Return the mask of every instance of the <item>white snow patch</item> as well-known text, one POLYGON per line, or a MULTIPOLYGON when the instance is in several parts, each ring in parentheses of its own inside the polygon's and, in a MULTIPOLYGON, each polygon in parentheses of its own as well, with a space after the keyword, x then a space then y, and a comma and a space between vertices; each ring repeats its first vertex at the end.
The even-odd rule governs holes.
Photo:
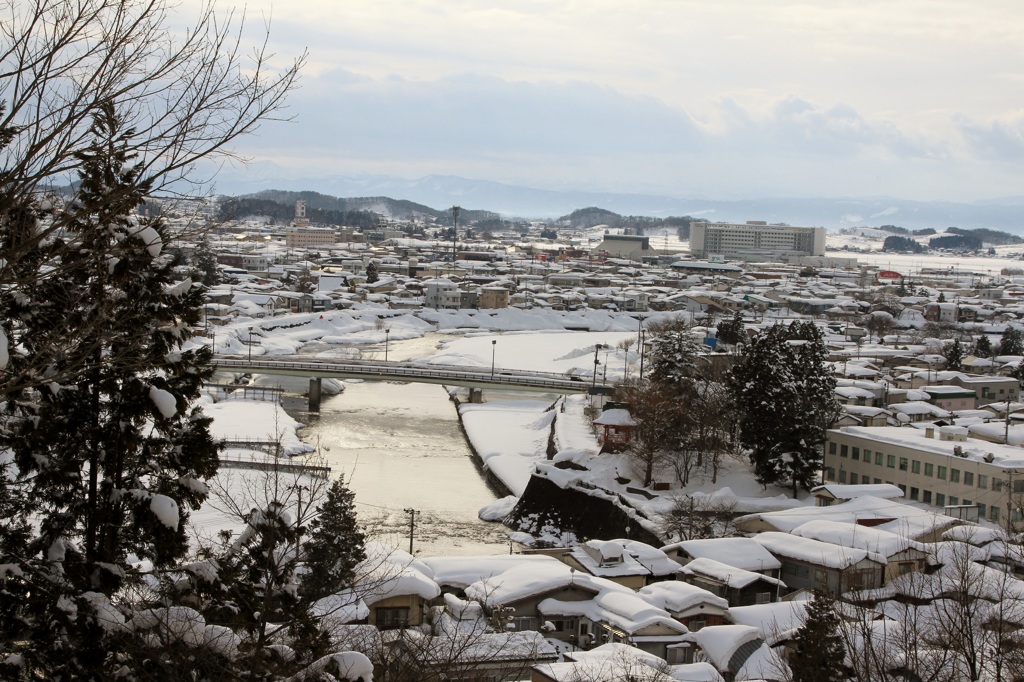
POLYGON ((176 501, 169 497, 161 494, 153 494, 150 500, 150 509, 164 525, 173 530, 177 530, 179 521, 179 509, 176 501))
POLYGON ((161 253, 163 244, 159 234, 152 226, 142 226, 136 230, 133 234, 141 239, 145 245, 148 253, 154 258, 158 257, 161 253))
POLYGON ((481 508, 478 513, 478 517, 483 521, 496 522, 500 521, 506 517, 512 510, 518 501, 517 497, 513 495, 509 495, 481 508))
POLYGON ((152 386, 149 392, 149 396, 151 400, 165 419, 170 419, 174 417, 177 412, 177 405, 173 394, 163 389, 152 386))

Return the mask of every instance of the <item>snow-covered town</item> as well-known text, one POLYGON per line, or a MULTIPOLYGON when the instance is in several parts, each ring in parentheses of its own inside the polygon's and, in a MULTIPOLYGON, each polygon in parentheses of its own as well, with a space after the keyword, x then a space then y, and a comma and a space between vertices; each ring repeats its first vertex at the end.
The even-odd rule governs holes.
MULTIPOLYGON (((983 257, 901 274, 879 267, 878 236, 867 229, 836 238, 848 248, 795 264, 696 260, 683 248, 636 258, 606 250, 642 242, 637 238, 610 239, 603 225, 561 242, 512 234, 500 249, 481 243, 460 244, 456 260, 428 260, 453 245, 426 238, 388 237, 373 245, 357 239, 297 248, 286 241, 296 228, 229 223, 206 248, 176 242, 173 248, 218 262, 196 334, 183 348, 209 348, 217 359, 257 363, 300 357, 305 364, 343 360, 377 366, 456 369, 507 378, 538 372, 572 379, 576 392, 517 394, 502 386, 445 386, 481 474, 506 495, 476 512, 509 539, 485 555, 457 549, 431 557, 417 545, 414 509, 408 533, 367 536, 365 554, 343 591, 322 597, 311 608, 338 648, 364 655, 376 679, 689 680, 789 680, 808 634, 831 613, 846 669, 869 680, 912 672, 937 679, 995 679, 1015 656, 1006 650, 1019 627, 1024 559, 1018 541, 1024 485, 1024 426, 1013 418, 1024 406, 1019 400, 1024 277, 983 257), (637 392, 665 373, 715 367, 704 386, 718 386, 768 332, 797 323, 817 329, 834 405, 809 476, 760 477, 739 433, 743 417, 716 402, 710 428, 722 436, 649 457, 650 401, 637 392), (593 244, 584 255, 576 239, 593 244), (849 256, 849 244, 868 253, 849 256)), ((212 495, 189 520, 200 536, 226 530, 241 540, 254 533, 249 509, 268 504, 266 479, 291 523, 338 472, 325 465, 340 444, 315 437, 281 405, 281 393, 307 393, 307 378, 221 369, 199 401, 224 447, 212 495)), ((367 379, 320 378, 323 404, 367 379)))
POLYGON ((1024 267, 1019 38, 1024 12, 1016 3, 777 3, 376 1, 229 4, 130 0, 0 0, 0 680, 126 682, 1024 682, 1024 267))

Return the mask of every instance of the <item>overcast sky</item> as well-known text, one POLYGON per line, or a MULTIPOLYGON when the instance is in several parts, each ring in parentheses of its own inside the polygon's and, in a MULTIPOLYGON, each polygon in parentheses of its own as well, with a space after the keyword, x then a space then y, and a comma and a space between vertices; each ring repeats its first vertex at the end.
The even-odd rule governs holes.
POLYGON ((247 0, 249 21, 271 17, 271 43, 282 57, 310 50, 300 89, 290 100, 296 123, 267 125, 243 147, 254 158, 328 174, 379 173, 407 178, 445 174, 545 188, 657 193, 683 197, 850 196, 890 195, 903 198, 972 200, 1024 194, 1024 8, 1020 0, 848 0, 491 0, 308 0, 281 2, 247 0))

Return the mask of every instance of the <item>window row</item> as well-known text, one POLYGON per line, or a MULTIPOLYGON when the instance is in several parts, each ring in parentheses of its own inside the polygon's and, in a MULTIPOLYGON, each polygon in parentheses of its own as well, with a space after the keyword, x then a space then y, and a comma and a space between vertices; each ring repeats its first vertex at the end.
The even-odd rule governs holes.
MULTIPOLYGON (((860 448, 829 442, 829 454, 838 454, 842 457, 866 463, 919 475, 923 471, 923 475, 955 483, 987 490, 990 486, 989 476, 927 462, 922 465, 921 461, 864 449, 862 453, 860 448)), ((1024 493, 1024 478, 1012 481, 1013 493, 1024 493)), ((991 490, 1001 492, 1006 482, 1001 479, 992 478, 991 490)))

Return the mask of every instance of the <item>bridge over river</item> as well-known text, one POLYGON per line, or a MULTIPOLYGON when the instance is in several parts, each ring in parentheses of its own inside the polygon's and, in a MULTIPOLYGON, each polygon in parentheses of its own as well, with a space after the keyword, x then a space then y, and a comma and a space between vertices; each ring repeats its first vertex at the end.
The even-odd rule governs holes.
POLYGON ((244 356, 230 356, 216 355, 214 361, 219 370, 276 375, 310 377, 310 407, 319 403, 319 380, 323 378, 385 380, 463 386, 477 392, 488 387, 506 390, 536 391, 566 394, 584 393, 607 396, 615 389, 612 385, 593 376, 589 381, 582 377, 572 377, 562 374, 493 368, 368 360, 323 360, 292 356, 278 356, 250 359, 244 356))

